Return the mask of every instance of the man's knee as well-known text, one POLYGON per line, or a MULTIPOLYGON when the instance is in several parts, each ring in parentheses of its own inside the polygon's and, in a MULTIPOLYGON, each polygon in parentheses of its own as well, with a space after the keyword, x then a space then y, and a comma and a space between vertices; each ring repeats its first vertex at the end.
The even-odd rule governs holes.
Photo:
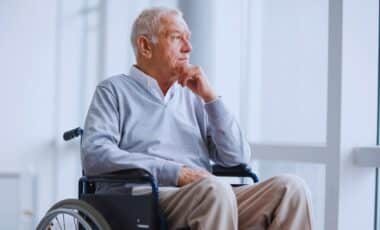
POLYGON ((236 198, 234 193, 230 185, 226 183, 224 183, 218 180, 214 177, 209 177, 202 179, 201 183, 203 193, 198 195, 201 195, 201 201, 206 199, 215 204, 216 203, 228 205, 235 205, 236 203, 236 198))
POLYGON ((284 192, 284 195, 291 196, 291 198, 298 201, 302 199, 309 199, 310 193, 310 192, 304 180, 298 176, 285 174, 287 175, 282 175, 273 177, 270 179, 273 186, 277 189, 284 192))

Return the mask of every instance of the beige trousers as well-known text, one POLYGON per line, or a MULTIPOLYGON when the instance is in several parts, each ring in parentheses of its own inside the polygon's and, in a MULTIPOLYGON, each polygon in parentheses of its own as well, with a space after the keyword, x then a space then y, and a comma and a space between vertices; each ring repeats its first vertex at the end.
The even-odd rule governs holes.
POLYGON ((165 189, 160 190, 160 205, 163 212, 167 219, 170 230, 188 226, 193 230, 227 230, 242 229, 257 230, 266 229, 273 230, 277 229, 286 230, 307 230, 312 229, 312 221, 310 197, 308 190, 303 180, 295 176, 287 175, 273 177, 267 180, 254 185, 249 185, 233 188, 228 184, 220 181, 213 176, 179 188, 165 190, 165 189))

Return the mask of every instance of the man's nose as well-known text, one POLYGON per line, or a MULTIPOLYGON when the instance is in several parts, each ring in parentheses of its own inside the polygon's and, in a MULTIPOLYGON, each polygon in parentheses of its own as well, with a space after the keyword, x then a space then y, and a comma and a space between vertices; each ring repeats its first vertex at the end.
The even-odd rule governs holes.
POLYGON ((192 46, 189 39, 184 39, 183 42, 182 52, 189 53, 192 51, 192 46))

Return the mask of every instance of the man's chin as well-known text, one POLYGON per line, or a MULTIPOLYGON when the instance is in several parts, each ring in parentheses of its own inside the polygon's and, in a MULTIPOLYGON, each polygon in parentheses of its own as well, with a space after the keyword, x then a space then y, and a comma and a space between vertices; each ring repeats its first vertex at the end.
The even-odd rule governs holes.
POLYGON ((177 65, 184 67, 188 66, 189 64, 189 60, 187 59, 183 59, 185 60, 179 60, 177 63, 177 65))
POLYGON ((176 66, 172 68, 171 73, 173 75, 179 75, 182 71, 186 65, 179 65, 177 64, 176 66))

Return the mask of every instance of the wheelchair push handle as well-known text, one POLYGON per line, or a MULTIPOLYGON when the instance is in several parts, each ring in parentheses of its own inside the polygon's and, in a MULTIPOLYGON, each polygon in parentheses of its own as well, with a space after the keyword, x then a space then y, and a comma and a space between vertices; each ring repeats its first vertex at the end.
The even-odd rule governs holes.
POLYGON ((83 133, 83 129, 79 127, 76 128, 65 132, 64 131, 63 138, 66 141, 68 141, 82 135, 83 133))

